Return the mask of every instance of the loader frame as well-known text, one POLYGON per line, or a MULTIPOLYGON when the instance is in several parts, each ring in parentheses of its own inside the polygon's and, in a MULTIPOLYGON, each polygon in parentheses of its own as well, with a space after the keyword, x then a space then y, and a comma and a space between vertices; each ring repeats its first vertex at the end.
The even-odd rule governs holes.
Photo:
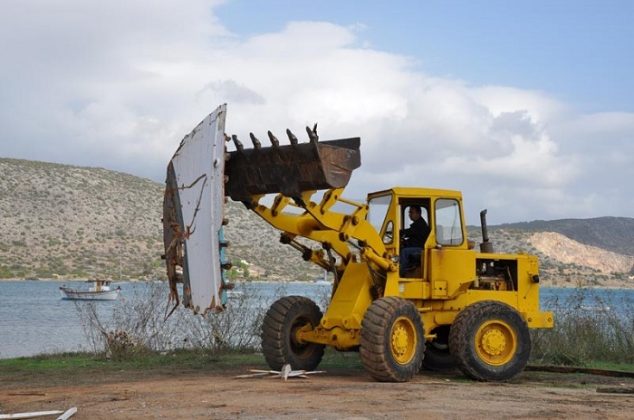
POLYGON ((263 195, 254 196, 247 206, 271 225, 282 232, 282 240, 302 252, 302 258, 336 274, 332 299, 318 327, 297 330, 297 340, 332 346, 340 350, 355 349, 359 344, 361 324, 366 311, 376 298, 394 296, 413 301, 422 317, 426 340, 434 340, 437 327, 452 324, 460 310, 477 302, 493 299, 517 309, 530 328, 550 328, 554 325, 552 313, 539 310, 538 261, 536 257, 524 254, 497 254, 476 252, 467 239, 460 192, 425 188, 397 188, 370 194, 367 203, 378 197, 392 197, 380 231, 367 220, 369 204, 356 202, 342 198, 343 188, 326 190, 319 202, 310 201, 317 191, 306 191, 299 197, 293 198, 278 194, 270 206, 261 203, 263 195), (430 234, 421 257, 421 275, 416 278, 400 278, 397 262, 399 234, 395 226, 402 226, 401 203, 412 203, 427 199, 433 209, 438 200, 454 200, 459 206, 460 226, 462 241, 450 247, 438 244, 434 210, 430 211, 430 234), (476 264, 507 263, 514 268, 513 286, 494 290, 488 284, 485 289, 479 282, 476 264), (297 237, 303 237, 320 243, 323 249, 313 250, 297 241, 297 237), (338 213, 332 209, 338 202, 355 208, 350 214, 338 213), (383 240, 392 225, 392 240, 387 243, 383 240), (285 211, 288 206, 303 209, 302 213, 285 211), (327 254, 331 250, 337 254, 336 260, 327 254))

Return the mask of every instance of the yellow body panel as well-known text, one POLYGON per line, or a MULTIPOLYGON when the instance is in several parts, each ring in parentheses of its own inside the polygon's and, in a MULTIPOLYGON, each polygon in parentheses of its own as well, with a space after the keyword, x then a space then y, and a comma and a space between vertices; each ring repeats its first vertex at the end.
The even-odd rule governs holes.
POLYGON ((428 272, 430 273, 431 289, 431 297, 437 299, 447 299, 455 297, 457 294, 462 293, 471 285, 475 278, 475 263, 474 252, 471 250, 440 248, 438 249, 429 249, 430 260, 428 266, 428 272))
POLYGON ((343 277, 319 326, 312 331, 299 332, 299 338, 304 341, 313 342, 330 345, 340 349, 346 349, 359 345, 359 333, 363 316, 373 300, 370 293, 371 277, 366 263, 350 263, 347 268, 343 277))
POLYGON ((370 293, 371 279, 367 264, 365 263, 350 263, 334 295, 323 319, 322 318, 321 326, 326 329, 338 326, 345 328, 359 329, 364 315, 367 308, 372 302, 372 297, 370 293))

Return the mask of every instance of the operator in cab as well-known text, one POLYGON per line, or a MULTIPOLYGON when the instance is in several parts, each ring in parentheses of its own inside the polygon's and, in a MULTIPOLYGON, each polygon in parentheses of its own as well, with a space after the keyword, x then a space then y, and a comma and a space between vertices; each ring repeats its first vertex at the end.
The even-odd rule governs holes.
POLYGON ((412 221, 410 227, 401 231, 400 269, 400 276, 404 277, 408 271, 416 268, 420 263, 421 254, 424 248, 425 243, 430 232, 430 229, 426 221, 423 219, 421 207, 417 205, 411 205, 409 208, 409 217, 412 221))

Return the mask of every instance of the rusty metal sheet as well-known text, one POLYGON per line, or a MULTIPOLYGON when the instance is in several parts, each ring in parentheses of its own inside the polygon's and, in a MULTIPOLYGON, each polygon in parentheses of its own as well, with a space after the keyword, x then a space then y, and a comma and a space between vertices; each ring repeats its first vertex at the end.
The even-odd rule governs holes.
POLYGON ((164 201, 164 213, 163 217, 165 254, 168 278, 170 283, 171 297, 178 303, 177 283, 183 281, 183 304, 197 312, 205 312, 209 310, 218 310, 222 308, 220 293, 222 285, 222 274, 220 250, 224 204, 224 187, 225 145, 224 135, 226 112, 226 105, 222 105, 209 115, 189 134, 183 140, 168 165, 164 201))
POLYGON ((249 201, 252 195, 278 193, 291 197, 298 197, 303 191, 345 187, 349 181, 352 171, 360 166, 359 137, 346 139, 323 141, 312 140, 307 143, 297 143, 281 146, 275 144, 271 147, 257 147, 250 149, 241 149, 231 152, 226 168, 228 179, 226 186, 226 194, 236 201, 249 201))
POLYGON ((183 282, 183 304, 197 312, 221 310, 226 300, 226 286, 223 276, 225 242, 222 229, 225 194, 237 201, 250 202, 255 194, 281 193, 290 197, 299 197, 303 191, 345 187, 353 170, 360 166, 360 138, 319 141, 315 127, 307 129, 309 142, 300 144, 297 138, 287 129, 290 145, 280 145, 279 141, 269 132, 271 147, 264 147, 252 133, 253 149, 245 149, 237 138, 233 135, 236 150, 227 155, 225 144, 226 105, 222 105, 207 117, 189 134, 183 140, 168 165, 164 201, 164 242, 167 271, 171 292, 170 296, 178 305, 179 295, 177 283, 183 282))

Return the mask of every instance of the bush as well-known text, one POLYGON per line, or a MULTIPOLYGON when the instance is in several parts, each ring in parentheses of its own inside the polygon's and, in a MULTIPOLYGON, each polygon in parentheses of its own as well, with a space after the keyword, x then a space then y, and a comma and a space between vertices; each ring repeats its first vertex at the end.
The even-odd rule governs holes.
POLYGON ((0 265, 0 278, 11 278, 13 277, 13 273, 12 272, 9 268, 4 265, 0 265))
POLYGON ((164 321, 164 309, 167 302, 167 296, 164 285, 148 284, 147 287, 136 288, 126 299, 121 299, 111 307, 111 312, 99 311, 98 303, 76 301, 76 307, 84 332, 93 351, 97 354, 102 354, 109 358, 122 359, 139 352, 153 350, 160 350, 164 347, 168 347, 164 341, 169 335, 166 331, 167 325, 164 321))
POLYGON ((611 306, 606 299, 592 293, 587 289, 578 288, 572 296, 562 302, 557 301, 549 302, 545 305, 555 312, 555 328, 551 330, 532 330, 533 349, 531 358, 532 362, 554 364, 584 366, 595 362, 634 363, 634 312, 632 302, 614 302, 611 306), (625 308, 623 311, 615 310, 614 307, 625 308))
POLYGON ((260 345, 260 332, 264 316, 269 307, 265 299, 256 292, 254 288, 244 285, 241 294, 230 300, 225 310, 219 313, 210 313, 204 316, 193 316, 187 317, 187 325, 189 346, 200 349, 211 354, 228 350, 241 351, 250 351, 258 349, 260 345))
POLYGON ((145 349, 139 345, 130 337, 126 331, 118 330, 108 332, 105 337, 106 349, 107 355, 114 360, 124 360, 139 352, 138 349, 145 349))
MULTIPOLYGON (((179 305, 166 320, 167 315, 173 307, 168 301, 168 288, 166 283, 144 283, 123 292, 126 297, 108 308, 100 307, 94 302, 76 302, 76 306, 85 335, 95 354, 115 359, 124 359, 140 352, 151 351, 161 352, 182 349, 197 349, 210 354, 228 350, 239 351, 251 351, 259 348, 261 325, 271 299, 258 295, 255 288, 245 285, 241 288, 242 294, 231 299, 225 310, 219 313, 203 315, 197 315, 179 305)), ((278 289, 274 295, 281 296, 284 289, 278 289)))

